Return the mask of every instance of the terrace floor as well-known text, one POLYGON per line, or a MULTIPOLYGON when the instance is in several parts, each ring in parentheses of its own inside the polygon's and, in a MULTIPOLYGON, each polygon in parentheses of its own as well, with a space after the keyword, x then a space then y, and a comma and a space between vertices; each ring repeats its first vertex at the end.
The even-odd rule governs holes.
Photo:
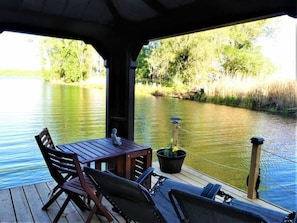
MULTIPOLYGON (((57 201, 49 207, 47 211, 43 211, 41 208, 47 200, 50 189, 54 187, 56 182, 51 181, 47 182, 1 190, 0 191, 0 222, 34 222, 43 223, 52 222, 64 200, 66 198, 61 196, 57 201)), ((153 166, 156 172, 169 177, 175 180, 203 187, 209 183, 217 183, 222 185, 222 190, 235 198, 280 211, 287 212, 286 210, 260 199, 251 200, 247 198, 246 192, 242 191, 199 172, 196 171, 184 165, 181 172, 177 174, 169 174, 161 173, 157 162, 153 162, 153 166)), ((82 212, 77 206, 70 202, 59 221, 68 223, 83 222, 88 218, 89 211, 82 212)), ((109 209, 114 219, 114 222, 125 222, 125 220, 119 215, 111 210, 111 205, 105 200, 103 200, 103 204, 109 209)), ((106 218, 99 215, 95 215, 92 220, 92 222, 101 222, 99 223, 108 222, 106 218)))

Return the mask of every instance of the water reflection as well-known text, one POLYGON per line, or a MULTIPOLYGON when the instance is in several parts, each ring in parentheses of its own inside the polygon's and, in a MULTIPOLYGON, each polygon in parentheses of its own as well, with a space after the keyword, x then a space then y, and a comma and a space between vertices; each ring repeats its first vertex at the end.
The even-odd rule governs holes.
POLYGON ((216 178, 235 186, 243 190, 247 190, 246 182, 246 178, 249 172, 252 145, 250 141, 250 137, 263 137, 265 141, 262 147, 261 164, 261 178, 260 197, 279 204, 282 206, 295 210, 297 206, 296 201, 296 120, 288 118, 237 108, 207 104, 202 104, 190 101, 183 101, 172 99, 149 97, 137 97, 136 104, 136 141, 150 144, 154 150, 161 148, 167 145, 171 137, 171 130, 170 117, 177 116, 182 119, 180 124, 179 133, 179 145, 189 153, 185 161, 185 164, 216 178))
MULTIPOLYGON (((296 120, 243 109, 172 99, 155 97, 147 95, 137 95, 135 102, 135 141, 139 143, 149 145, 155 150, 164 147, 169 143, 171 136, 171 127, 170 118, 175 115, 181 118, 179 133, 179 143, 188 153, 185 164, 246 191, 246 179, 249 170, 251 147, 250 138, 256 136, 263 137, 265 140, 261 157, 261 178, 260 197, 293 210, 297 209, 296 198, 296 120), (279 157, 286 157, 287 161, 279 157)), ((0 189, 50 180, 50 176, 33 137, 44 127, 48 127, 56 144, 71 142, 86 139, 105 137, 105 92, 95 89, 89 89, 72 86, 54 85, 43 83, 40 79, 13 77, 0 77, 0 167, 0 189)))

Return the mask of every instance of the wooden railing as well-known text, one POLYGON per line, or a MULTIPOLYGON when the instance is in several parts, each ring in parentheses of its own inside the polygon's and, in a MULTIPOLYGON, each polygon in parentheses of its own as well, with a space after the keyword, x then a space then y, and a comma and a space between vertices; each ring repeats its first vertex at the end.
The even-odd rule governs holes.
POLYGON ((247 180, 248 186, 248 198, 253 199, 258 198, 258 193, 257 191, 259 186, 260 180, 260 161, 261 147, 264 141, 264 139, 259 137, 254 137, 252 138, 251 139, 251 143, 253 144, 252 149, 251 159, 250 166, 250 170, 249 175, 247 180))

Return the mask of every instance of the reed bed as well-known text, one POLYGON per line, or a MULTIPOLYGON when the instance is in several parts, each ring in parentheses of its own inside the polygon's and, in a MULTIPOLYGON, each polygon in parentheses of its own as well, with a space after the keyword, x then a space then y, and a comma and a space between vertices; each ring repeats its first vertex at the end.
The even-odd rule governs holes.
POLYGON ((236 78, 224 77, 212 82, 208 82, 205 88, 205 97, 207 102, 211 102, 230 105, 248 108, 253 109, 259 109, 275 111, 287 111, 288 109, 292 109, 297 108, 297 81, 293 79, 266 78, 255 78, 251 77, 243 78, 236 78))
POLYGON ((188 89, 188 86, 178 87, 180 88, 174 87, 169 88, 160 85, 136 84, 136 91, 140 89, 144 92, 149 92, 156 96, 174 97, 182 99, 196 100, 198 101, 240 107, 249 109, 266 111, 285 114, 291 114, 297 117, 297 80, 293 78, 285 78, 278 75, 274 76, 270 76, 265 78, 253 77, 221 77, 215 80, 210 81, 206 81, 188 89), (200 92, 203 88, 204 93, 200 92))

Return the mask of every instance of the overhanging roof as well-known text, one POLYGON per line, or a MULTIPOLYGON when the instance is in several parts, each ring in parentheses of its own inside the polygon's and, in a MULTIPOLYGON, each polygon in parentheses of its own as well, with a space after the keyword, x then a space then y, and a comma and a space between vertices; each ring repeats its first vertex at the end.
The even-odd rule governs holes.
POLYGON ((110 49, 114 49, 124 44, 128 47, 134 48, 145 43, 149 40, 186 33, 215 28, 235 23, 288 14, 297 18, 297 11, 296 0, 186 0, 0 0, 0 31, 7 30, 59 37, 80 39, 90 43, 96 43, 97 49, 102 56, 107 55, 110 49))

